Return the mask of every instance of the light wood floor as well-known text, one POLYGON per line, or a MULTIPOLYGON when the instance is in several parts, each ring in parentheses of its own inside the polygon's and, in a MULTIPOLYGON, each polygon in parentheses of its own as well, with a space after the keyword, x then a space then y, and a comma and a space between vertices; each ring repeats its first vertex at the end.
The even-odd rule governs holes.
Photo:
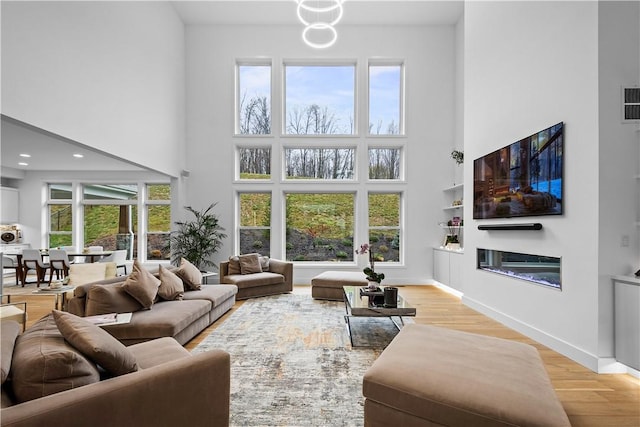
MULTIPOLYGON (((640 427, 640 380, 629 375, 617 374, 598 375, 552 350, 463 305, 459 299, 433 286, 402 286, 399 293, 417 308, 416 323, 434 325, 524 342, 535 346, 541 354, 554 387, 574 427, 613 427, 617 426, 640 427)), ((12 296, 12 302, 27 301, 28 325, 45 315, 53 308, 53 297, 28 296, 12 296)), ((190 351, 244 302, 237 302, 233 309, 222 318, 201 333, 185 346, 190 351)), ((310 294, 310 286, 295 286, 294 293, 310 294)))

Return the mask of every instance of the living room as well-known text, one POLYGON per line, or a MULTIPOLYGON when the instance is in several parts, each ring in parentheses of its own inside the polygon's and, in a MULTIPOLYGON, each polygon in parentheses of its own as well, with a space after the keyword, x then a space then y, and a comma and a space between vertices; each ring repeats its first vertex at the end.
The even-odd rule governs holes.
MULTIPOLYGON (((293 2, 186 2, 2 2, 2 116, 138 166, 138 170, 7 170, 3 148, 2 185, 19 189, 22 240, 40 248, 46 241, 42 204, 43 182, 171 183, 171 218, 180 219, 187 204, 202 208, 213 202, 230 237, 214 261, 219 262, 238 252, 237 195, 244 192, 271 192, 270 256, 286 258, 285 196, 293 192, 353 193, 355 198, 354 247, 367 240, 369 229, 366 211, 368 192, 402 194, 402 253, 398 262, 376 264, 392 284, 429 285, 434 279, 433 248, 442 244, 443 189, 464 182, 463 200, 473 200, 473 160, 561 121, 566 125, 563 215, 536 218, 544 231, 485 232, 476 226, 497 221, 472 219, 470 209, 465 209, 461 292, 463 303, 563 354, 595 372, 628 371, 615 361, 613 275, 632 276, 638 267, 639 250, 637 193, 638 143, 637 124, 620 123, 620 87, 639 85, 638 3, 631 2, 392 2, 345 2, 345 21, 336 27, 340 38, 333 47, 318 51, 303 44, 293 2), (354 64, 356 83, 356 133, 345 137, 297 139, 274 126, 272 136, 236 136, 236 66, 241 61, 271 64, 273 124, 284 123, 283 77, 286 64, 354 64), (357 169, 357 178, 348 182, 304 183, 280 179, 284 160, 280 150, 305 144, 317 147, 391 147, 403 150, 403 178, 393 181, 369 182, 365 166, 357 169), (367 65, 379 61, 404 65, 403 135, 377 136, 367 134, 367 65), (476 249, 487 248, 562 258, 562 291, 548 289, 477 270, 476 249), (272 180, 248 183, 238 179, 236 156, 238 148, 272 147, 272 180), (449 155, 453 149, 464 150, 467 161, 458 167, 449 155)), ((367 263, 361 256, 348 263, 298 262, 294 270, 294 284, 306 285, 323 270, 361 270, 367 263)), ((367 149, 356 153, 366 166, 367 149)), ((518 223, 531 221, 513 218, 497 222, 518 223)))

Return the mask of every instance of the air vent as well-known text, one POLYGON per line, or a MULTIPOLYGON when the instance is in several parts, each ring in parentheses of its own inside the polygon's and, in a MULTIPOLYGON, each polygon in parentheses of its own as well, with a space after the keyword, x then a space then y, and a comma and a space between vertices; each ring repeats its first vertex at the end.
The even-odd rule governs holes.
POLYGON ((627 87, 623 89, 623 120, 626 122, 640 122, 640 87, 627 87))

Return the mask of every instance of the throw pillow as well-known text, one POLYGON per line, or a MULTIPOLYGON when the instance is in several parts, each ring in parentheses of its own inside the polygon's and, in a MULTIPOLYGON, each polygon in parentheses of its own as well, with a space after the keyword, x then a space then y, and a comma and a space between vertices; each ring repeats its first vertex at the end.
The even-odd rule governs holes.
POLYGON ((160 280, 139 264, 138 260, 134 260, 132 273, 128 276, 123 285, 124 290, 141 304, 144 308, 149 309, 153 304, 156 296, 158 292, 158 288, 160 284, 160 280))
POLYGON ((142 309, 141 304, 124 290, 124 283, 115 283, 113 284, 96 284, 91 286, 87 293, 85 315, 89 316, 113 313, 120 313, 135 312, 142 309))
POLYGON ((165 300, 182 300, 184 292, 184 288, 182 279, 176 275, 176 274, 160 265, 158 274, 159 272, 160 285, 158 289, 158 296, 165 300))
POLYGON ((241 270, 241 274, 246 275, 244 274, 249 274, 258 273, 262 272, 260 261, 260 256, 256 252, 252 254, 240 255, 239 259, 241 270))
POLYGON ((106 267, 107 267, 105 263, 82 263, 78 264, 71 264, 69 270, 69 279, 68 284, 72 286, 77 286, 98 281, 105 279, 106 267))
POLYGON ((267 256, 260 256, 259 258, 262 271, 269 271, 269 264, 270 258, 267 256))
POLYGON ((83 354, 83 355, 102 367, 111 374, 116 376, 138 371, 138 366, 135 357, 130 350, 107 332, 101 328, 82 318, 69 313, 57 310, 53 310, 53 315, 56 325, 66 341, 83 354))
POLYGON ((202 280, 202 274, 197 267, 184 258, 182 258, 181 261, 180 266, 176 273, 182 280, 185 286, 185 290, 198 290, 201 288, 202 280))
POLYGON ((241 274, 240 264, 238 256, 230 256, 229 259, 228 270, 227 274, 230 275, 237 274, 241 274))

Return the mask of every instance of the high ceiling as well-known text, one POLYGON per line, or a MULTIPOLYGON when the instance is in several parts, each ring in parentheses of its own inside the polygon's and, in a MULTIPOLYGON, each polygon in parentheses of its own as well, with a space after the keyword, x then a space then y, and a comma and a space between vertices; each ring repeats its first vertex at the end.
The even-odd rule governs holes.
MULTIPOLYGON (((344 14, 339 25, 398 25, 455 24, 461 16, 463 11, 463 1, 453 0, 436 1, 432 0, 343 0, 344 14)), ((295 0, 228 0, 184 1, 178 0, 171 2, 185 24, 257 24, 298 25, 295 0)), ((315 1, 320 1, 321 4, 328 4, 328 0, 308 0, 308 4, 313 5, 315 1)))
MULTIPOLYGON (((0 145, 1 152, 0 163, 3 168, 11 168, 21 170, 93 170, 138 171, 145 169, 124 159, 116 158, 78 143, 9 119, 3 116, 0 145), (22 153, 32 154, 30 158, 26 159, 18 157, 22 153), (75 158, 72 154, 84 154, 82 159, 75 158), (18 166, 19 161, 28 163, 28 166, 18 166), (46 153, 45 157, 39 153, 46 153)), ((455 0, 438 1, 426 0, 344 0, 344 15, 339 25, 416 25, 455 24, 461 16, 463 11, 463 2, 455 0)), ((295 0, 219 0, 185 1, 170 1, 185 25, 212 24, 224 25, 243 24, 298 25, 295 0)))

